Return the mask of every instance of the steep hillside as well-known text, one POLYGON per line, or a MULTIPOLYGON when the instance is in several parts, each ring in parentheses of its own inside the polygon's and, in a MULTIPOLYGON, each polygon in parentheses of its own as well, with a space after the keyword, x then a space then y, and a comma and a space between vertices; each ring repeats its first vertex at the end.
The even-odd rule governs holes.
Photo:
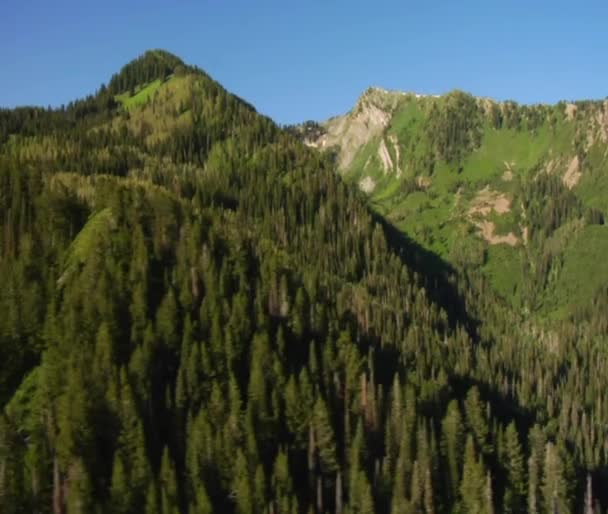
POLYGON ((322 131, 305 141, 312 146, 333 149, 342 174, 368 195, 371 205, 409 236, 459 268, 480 270, 499 294, 512 304, 529 312, 562 317, 593 297, 591 284, 599 287, 608 280, 603 271, 603 231, 593 229, 593 225, 603 226, 605 212, 608 207, 608 101, 563 103, 552 106, 523 106, 510 102, 499 103, 455 91, 440 97, 386 91, 373 87, 363 94, 351 112, 321 124, 322 131), (573 296, 564 294, 562 284, 577 292, 573 296))
MULTIPOLYGON (((403 513, 573 512, 583 505, 608 507, 608 391, 606 338, 605 293, 595 297, 594 311, 576 311, 577 323, 559 322, 542 328, 503 306, 476 276, 458 283, 454 270, 368 209, 365 197, 334 172, 332 158, 310 149, 197 69, 164 52, 154 50, 131 62, 94 95, 54 111, 32 108, 0 111, 0 346, 0 512, 8 514, 31 512, 60 514, 291 513, 403 513)), ((557 178, 524 190, 530 219, 548 190, 568 206, 568 224, 547 228, 550 240, 585 258, 584 247, 567 247, 568 237, 580 229, 591 240, 602 227, 586 223, 587 210, 557 178)), ((483 143, 476 118, 459 119, 458 136, 428 137, 419 158, 466 159, 483 143)), ((353 133, 337 119, 335 128, 360 143, 362 125, 379 130, 367 147, 390 130, 381 112, 399 113, 410 97, 395 94, 384 101, 373 90, 353 133)), ((504 209, 506 193, 489 187, 474 205, 487 217, 487 202, 504 209)), ((410 170, 387 136, 386 152, 405 178, 410 170)), ((449 104, 451 116, 478 103, 460 95, 449 104)), ((443 120, 441 111, 423 120, 443 120)), ((303 133, 323 132, 311 124, 303 133)))

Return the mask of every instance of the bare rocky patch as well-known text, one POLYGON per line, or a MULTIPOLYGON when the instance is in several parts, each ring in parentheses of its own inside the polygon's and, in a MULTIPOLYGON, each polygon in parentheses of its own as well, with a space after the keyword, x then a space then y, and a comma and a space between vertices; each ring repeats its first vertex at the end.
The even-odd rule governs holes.
POLYGON ((416 177, 416 185, 422 189, 428 189, 432 184, 432 179, 429 177, 420 175, 416 177))
POLYGON ((378 156, 383 166, 385 174, 393 170, 393 163, 384 138, 382 138, 378 148, 378 156))
POLYGON ((397 137, 395 134, 391 134, 389 137, 390 142, 392 143, 396 158, 395 167, 397 171, 397 177, 399 178, 401 174, 401 170, 400 166, 401 158, 399 144, 397 137))
POLYGON ((487 186, 480 191, 472 202, 467 214, 467 219, 479 229, 479 235, 491 245, 502 244, 507 244, 511 246, 517 245, 519 241, 518 237, 512 232, 505 235, 499 235, 495 234, 496 227, 494 222, 483 218, 494 212, 500 215, 510 212, 511 208, 511 201, 505 194, 497 191, 492 190, 487 186))
POLYGON ((502 180, 508 182, 512 181, 513 177, 513 168, 515 164, 514 162, 510 162, 504 161, 505 169, 505 170, 502 175, 502 180))
POLYGON ((597 123, 598 127, 599 137, 603 144, 608 142, 608 99, 603 104, 602 109, 598 110, 595 119, 597 123))
POLYGON ((575 156, 571 161, 565 174, 562 179, 564 184, 570 189, 571 189, 577 185, 582 175, 580 169, 580 165, 578 156, 575 156))
POLYGON ((338 161, 338 167, 342 170, 348 169, 359 149, 375 138, 382 134, 388 125, 393 114, 405 95, 400 92, 388 91, 378 88, 369 88, 359 99, 350 113, 329 119, 324 125, 326 132, 315 144, 320 148, 326 148, 336 145, 341 146, 338 161))
POLYGON ((566 105, 564 113, 568 121, 573 121, 576 115, 577 110, 577 106, 574 104, 570 103, 566 104, 566 105))
POLYGON ((376 186, 376 184, 374 180, 370 176, 366 176, 366 177, 359 181, 359 187, 364 193, 369 194, 373 192, 376 186))
POLYGON ((551 159, 546 162, 544 170, 547 174, 552 174, 558 167, 558 163, 555 159, 551 159))
POLYGON ((470 216, 478 215, 485 216, 489 215, 493 210, 498 214, 504 214, 510 212, 511 208, 511 201, 505 194, 497 191, 491 190, 489 186, 487 186, 482 190, 480 191, 472 202, 469 211, 470 216))
POLYGON ((527 226, 520 225, 520 227, 522 231, 522 238, 524 246, 528 246, 527 245, 529 241, 529 227, 527 226))
POLYGON ((515 234, 512 231, 505 235, 498 235, 494 234, 495 230, 495 223, 487 220, 483 220, 479 221, 473 221, 473 224, 479 228, 480 230, 479 234, 491 245, 504 244, 511 246, 515 246, 518 244, 519 240, 515 234))

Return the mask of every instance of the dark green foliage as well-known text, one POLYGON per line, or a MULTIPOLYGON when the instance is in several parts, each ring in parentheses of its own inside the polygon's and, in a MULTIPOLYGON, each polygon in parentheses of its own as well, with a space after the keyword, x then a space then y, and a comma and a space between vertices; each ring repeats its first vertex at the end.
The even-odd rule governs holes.
POLYGON ((433 103, 426 121, 425 135, 434 151, 434 159, 443 160, 449 163, 459 164, 463 158, 481 142, 481 131, 482 117, 475 98, 460 91, 453 91, 444 97, 440 103, 433 103))
POLYGON ((324 127, 317 122, 310 120, 297 125, 288 125, 283 127, 285 131, 294 137, 304 141, 310 140, 315 141, 327 132, 324 127))
MULTIPOLYGON (((133 131, 114 107, 76 119, 68 108, 43 114, 37 127, 35 111, 1 113, 5 140, 0 142, 0 373, 0 511, 10 513, 279 513, 526 512, 568 512, 583 502, 585 470, 606 477, 606 357, 584 324, 555 326, 556 336, 537 345, 515 317, 474 281, 454 287, 454 275, 427 277, 414 245, 406 244, 370 214, 361 196, 335 175, 331 164, 206 77, 164 53, 152 52, 126 67, 110 85, 117 91, 174 73, 193 82, 187 107, 193 123, 172 126, 167 137, 152 141, 133 131), (51 154, 41 141, 52 132, 51 154), (117 127, 103 127, 110 117, 117 127)), ((467 98, 455 93, 445 106, 450 129, 436 141, 444 159, 457 161, 465 156, 454 148, 476 144, 476 113, 467 98)), ((541 182, 557 196, 556 217, 581 214, 566 192, 541 182)), ((526 209, 540 209, 534 190, 526 209)))
POLYGON ((165 80, 170 75, 176 72, 180 73, 184 73, 186 67, 182 60, 166 51, 160 50, 150 50, 123 67, 118 74, 112 76, 107 88, 110 93, 114 95, 132 90, 137 86, 151 82, 157 79, 165 80))

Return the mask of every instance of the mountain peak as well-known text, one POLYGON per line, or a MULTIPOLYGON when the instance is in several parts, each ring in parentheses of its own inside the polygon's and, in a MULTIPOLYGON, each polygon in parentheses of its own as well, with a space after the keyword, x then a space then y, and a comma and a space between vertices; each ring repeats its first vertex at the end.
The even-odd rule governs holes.
POLYGON ((370 86, 360 95, 355 105, 354 112, 367 106, 372 105, 382 110, 392 110, 405 95, 406 94, 400 91, 389 90, 376 86, 370 86))
POLYGON ((125 65, 121 69, 117 74, 113 75, 109 83, 108 88, 113 94, 120 94, 142 84, 151 82, 159 79, 163 80, 180 69, 185 70, 189 68, 180 58, 165 50, 159 49, 153 49, 145 52, 125 65))
POLYGON ((413 96, 416 98, 423 98, 427 97, 434 98, 438 98, 442 95, 421 93, 410 91, 405 91, 388 89, 378 86, 370 86, 361 94, 356 103, 356 105, 365 102, 370 102, 381 108, 392 107, 401 100, 406 97, 413 96))

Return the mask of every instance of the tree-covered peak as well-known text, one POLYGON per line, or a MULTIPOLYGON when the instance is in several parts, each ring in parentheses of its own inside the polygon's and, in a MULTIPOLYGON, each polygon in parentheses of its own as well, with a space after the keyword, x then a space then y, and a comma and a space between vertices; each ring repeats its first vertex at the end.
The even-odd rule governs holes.
MULTIPOLYGON (((180 58, 164 50, 158 49, 147 51, 127 64, 116 74, 112 76, 108 86, 109 91, 113 94, 118 94, 126 92, 140 85, 148 83, 156 80, 164 80, 173 74, 187 71, 190 67, 185 64, 180 58)), ((191 71, 195 71, 192 67, 191 71)))

